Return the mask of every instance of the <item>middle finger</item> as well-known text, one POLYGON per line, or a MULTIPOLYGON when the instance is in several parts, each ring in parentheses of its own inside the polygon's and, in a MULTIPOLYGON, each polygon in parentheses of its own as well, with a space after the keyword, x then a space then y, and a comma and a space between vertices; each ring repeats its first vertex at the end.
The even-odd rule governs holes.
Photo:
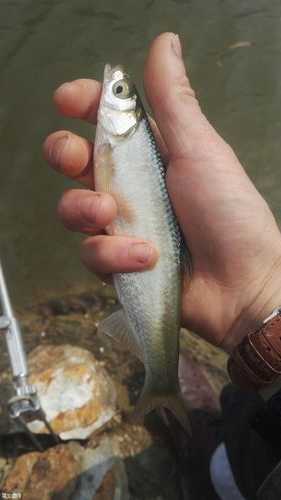
POLYGON ((108 193, 99 193, 84 189, 71 189, 64 193, 58 205, 58 214, 65 227, 70 230, 84 233, 97 234, 112 222, 117 217, 117 208, 114 200, 108 193))

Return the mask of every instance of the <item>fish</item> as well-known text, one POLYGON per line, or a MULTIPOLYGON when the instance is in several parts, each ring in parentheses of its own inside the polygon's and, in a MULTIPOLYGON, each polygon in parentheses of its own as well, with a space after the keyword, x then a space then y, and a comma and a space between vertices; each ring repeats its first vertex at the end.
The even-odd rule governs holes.
POLYGON ((183 238, 173 210, 166 183, 166 168, 162 159, 147 115, 135 86, 129 75, 121 65, 112 67, 107 63, 104 72, 104 77, 98 112, 94 152, 94 181, 96 190, 109 193, 115 200, 117 207, 117 218, 106 228, 107 234, 135 237, 152 242, 158 251, 159 257, 155 266, 145 271, 113 274, 113 280, 121 308, 99 324, 99 331, 108 335, 121 343, 143 362, 145 369, 145 383, 133 414, 140 419, 151 411, 158 408, 168 410, 174 415, 186 431, 190 433, 190 426, 186 407, 181 396, 178 375, 180 318, 181 314, 183 238))

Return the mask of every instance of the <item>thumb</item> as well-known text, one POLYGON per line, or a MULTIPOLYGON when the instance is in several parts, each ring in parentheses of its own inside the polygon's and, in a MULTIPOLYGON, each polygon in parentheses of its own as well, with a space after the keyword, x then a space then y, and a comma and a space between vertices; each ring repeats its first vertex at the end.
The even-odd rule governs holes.
POLYGON ((187 77, 182 57, 181 45, 178 35, 171 33, 163 33, 154 40, 150 48, 146 63, 144 76, 146 92, 149 102, 153 110, 155 118, 168 149, 171 161, 182 157, 194 161, 209 158, 214 148, 221 156, 222 148, 229 148, 217 133, 203 114, 187 77))

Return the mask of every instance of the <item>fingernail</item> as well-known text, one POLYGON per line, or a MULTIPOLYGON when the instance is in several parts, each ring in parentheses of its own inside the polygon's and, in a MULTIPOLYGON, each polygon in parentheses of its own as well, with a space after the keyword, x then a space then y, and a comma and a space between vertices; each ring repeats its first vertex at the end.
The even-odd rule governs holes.
POLYGON ((50 153, 50 158, 52 165, 57 166, 61 165, 60 164, 60 159, 62 155, 64 149, 69 141, 69 135, 65 135, 57 139, 54 144, 50 153))
POLYGON ((137 261, 139 263, 144 265, 150 263, 153 252, 152 248, 149 244, 145 243, 133 243, 129 248, 129 256, 133 259, 137 261))
POLYGON ((174 53, 178 58, 182 58, 182 50, 181 45, 180 38, 178 34, 174 34, 172 38, 171 39, 171 47, 174 53))

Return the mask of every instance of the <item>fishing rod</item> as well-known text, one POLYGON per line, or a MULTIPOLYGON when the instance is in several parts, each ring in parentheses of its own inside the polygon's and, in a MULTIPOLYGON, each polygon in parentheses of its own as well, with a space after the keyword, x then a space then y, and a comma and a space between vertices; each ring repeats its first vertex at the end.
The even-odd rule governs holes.
POLYGON ((47 419, 44 411, 40 403, 36 388, 32 385, 28 383, 28 368, 26 356, 20 324, 15 316, 12 306, 2 266, 0 259, 0 305, 2 312, 0 319, 0 334, 5 335, 6 344, 9 357, 9 362, 13 377, 13 386, 16 394, 8 401, 8 409, 9 417, 18 424, 29 437, 34 445, 40 452, 44 450, 35 434, 32 433, 28 426, 28 422, 39 420, 43 421, 50 434, 56 443, 60 442, 60 438, 56 435, 47 419))

